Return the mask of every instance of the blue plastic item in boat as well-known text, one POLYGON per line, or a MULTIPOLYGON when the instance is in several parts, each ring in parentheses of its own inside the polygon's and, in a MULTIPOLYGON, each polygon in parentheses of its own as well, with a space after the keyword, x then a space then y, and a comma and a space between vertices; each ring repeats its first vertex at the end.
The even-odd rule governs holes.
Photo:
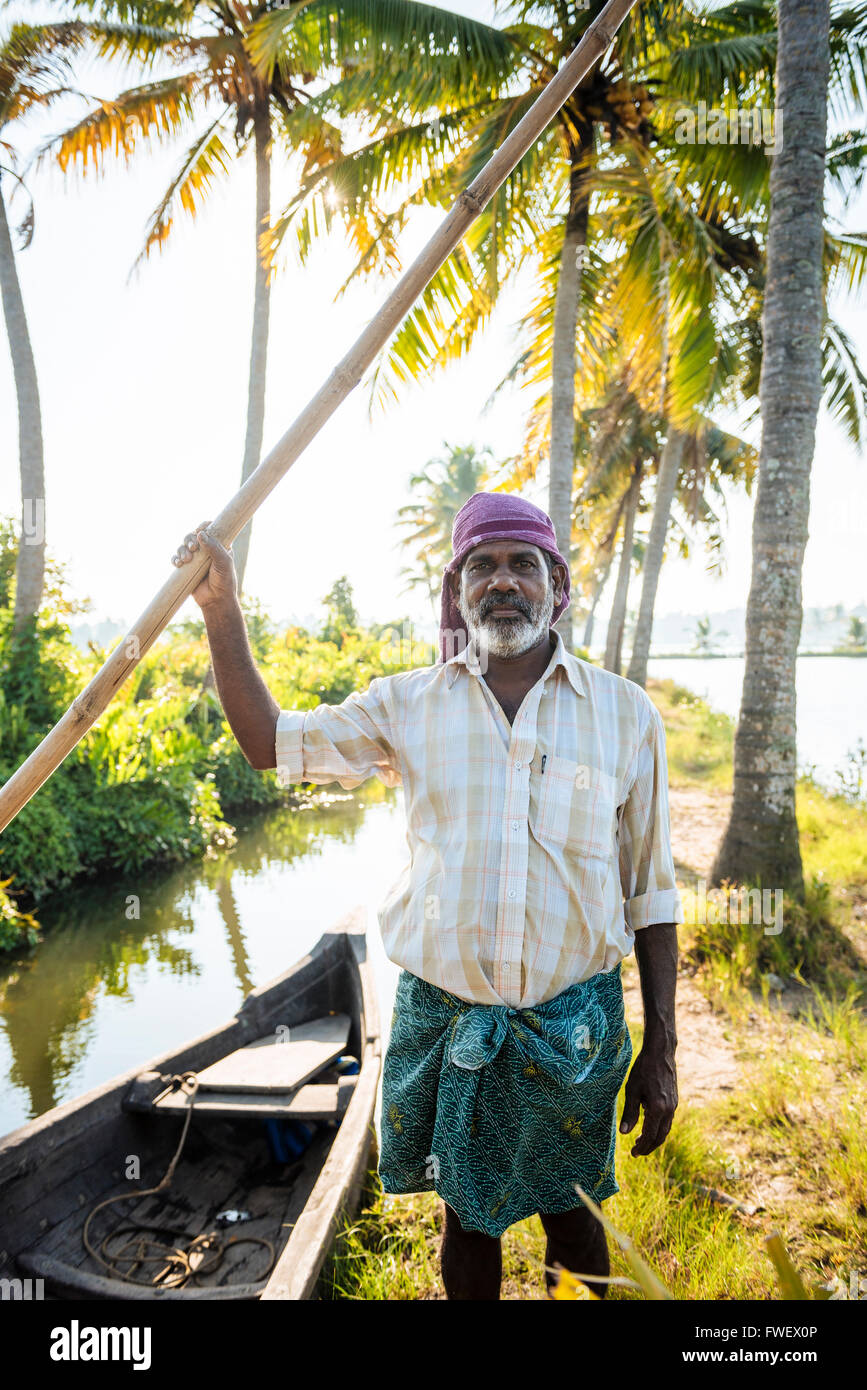
POLYGON ((307 1149, 315 1133, 314 1127, 303 1122, 295 1120, 270 1119, 265 1121, 265 1125, 270 1148, 274 1160, 281 1163, 294 1161, 307 1149))

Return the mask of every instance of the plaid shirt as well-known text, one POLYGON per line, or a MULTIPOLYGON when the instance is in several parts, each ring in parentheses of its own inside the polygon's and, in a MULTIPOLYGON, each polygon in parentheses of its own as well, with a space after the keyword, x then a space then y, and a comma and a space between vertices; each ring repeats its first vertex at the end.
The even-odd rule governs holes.
POLYGON ((558 636, 548 669, 527 694, 511 727, 496 698, 462 653, 443 664, 375 679, 364 693, 353 693, 340 705, 279 713, 276 735, 277 773, 281 785, 336 782, 350 790, 374 774, 387 785, 404 787, 411 859, 378 914, 388 957, 413 974, 470 1002, 528 1008, 552 998, 576 982, 610 970, 632 950, 635 931, 653 923, 683 921, 670 844, 665 739, 661 717, 645 692, 632 682, 571 656, 558 636))

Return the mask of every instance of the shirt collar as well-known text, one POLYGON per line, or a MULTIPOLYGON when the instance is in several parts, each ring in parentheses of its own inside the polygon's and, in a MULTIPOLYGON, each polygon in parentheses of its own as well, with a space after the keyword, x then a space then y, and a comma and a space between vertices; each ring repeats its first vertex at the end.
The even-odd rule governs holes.
MULTIPOLYGON (((561 634, 554 629, 555 645, 549 664, 541 678, 543 683, 551 676, 558 667, 562 667, 575 693, 580 696, 587 696, 581 671, 581 664, 579 660, 566 651, 561 634)), ((451 689, 461 667, 467 668, 467 647, 461 652, 457 653, 444 664, 447 687, 451 689)))

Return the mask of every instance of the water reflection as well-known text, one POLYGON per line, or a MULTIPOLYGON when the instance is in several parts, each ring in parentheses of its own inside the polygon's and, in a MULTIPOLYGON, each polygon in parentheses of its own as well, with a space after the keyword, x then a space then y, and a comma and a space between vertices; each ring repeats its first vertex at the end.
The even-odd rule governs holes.
POLYGON ((400 869, 402 827, 394 796, 377 787, 298 808, 286 806, 239 824, 236 848, 219 858, 144 877, 122 877, 69 889, 39 907, 45 940, 0 968, 0 1067, 7 1081, 0 1103, 0 1134, 54 1105, 223 1021, 234 1012, 244 995, 291 964, 345 911, 359 901, 374 905, 400 869), (129 919, 132 894, 138 899, 140 916, 129 919))
POLYGON ((235 976, 245 995, 254 987, 250 975, 248 958, 238 911, 231 885, 231 871, 223 870, 216 884, 216 893, 220 914, 225 927, 231 951, 235 976))
POLYGON ((0 1009, 11 1059, 7 1074, 12 1083, 28 1092, 31 1114, 39 1114, 59 1102, 58 1086, 79 1064, 91 1040, 94 1011, 99 997, 129 1000, 132 996, 132 977, 136 969, 151 960, 176 975, 198 975, 200 968, 189 950, 168 935, 194 930, 188 904, 156 909, 154 915, 161 920, 156 932, 150 923, 127 921, 123 913, 124 898, 115 891, 91 888, 66 894, 63 908, 45 914, 45 926, 51 916, 50 934, 44 943, 16 961, 0 983, 0 1009))

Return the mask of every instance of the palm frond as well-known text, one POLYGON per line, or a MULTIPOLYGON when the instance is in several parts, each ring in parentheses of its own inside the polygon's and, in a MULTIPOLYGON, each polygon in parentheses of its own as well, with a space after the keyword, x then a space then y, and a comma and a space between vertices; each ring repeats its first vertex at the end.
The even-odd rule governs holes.
POLYGON ((830 416, 841 426, 850 442, 860 449, 864 445, 867 416, 867 377, 858 363, 855 346, 839 324, 831 320, 827 320, 823 337, 823 365, 822 369, 823 403, 830 416))
POLYGON ((168 239, 178 212, 182 211, 194 219, 218 177, 228 173, 232 162, 232 153, 225 144, 220 128, 225 120, 227 114, 223 111, 201 136, 194 141, 185 155, 178 171, 147 223, 144 246, 132 268, 132 273, 144 262, 155 248, 162 251, 168 239))
POLYGON ((827 286, 830 292, 859 293, 867 280, 867 233, 854 231, 837 233, 826 227, 824 259, 827 286))
POLYGON ((860 193, 867 175, 867 136, 861 129, 852 129, 839 132, 828 141, 826 164, 827 175, 830 181, 844 197, 854 196, 860 193))
POLYGON ((50 106, 58 97, 71 93, 72 60, 86 49, 95 31, 94 27, 83 21, 72 20, 53 24, 33 25, 22 23, 13 24, 0 43, 0 126, 22 117, 34 108, 50 106))
POLYGON ((63 170, 78 168, 83 175, 92 165, 95 173, 103 173, 109 156, 113 155, 128 163, 135 153, 140 141, 162 141, 176 137, 196 116, 197 108, 206 102, 212 91, 211 77, 207 71, 193 70, 169 76, 127 91, 114 100, 101 102, 76 124, 46 142, 38 151, 37 162, 41 163, 50 158, 55 159, 63 170))
POLYGON ((261 72, 270 77, 279 66, 287 67, 303 55, 319 57, 315 67, 339 66, 344 72, 376 65, 391 77, 408 71, 432 73, 459 100, 484 88, 492 92, 514 69, 514 46, 503 30, 421 0, 342 0, 339 6, 331 0, 313 0, 308 4, 264 13, 252 28, 250 42, 252 57, 261 72))

